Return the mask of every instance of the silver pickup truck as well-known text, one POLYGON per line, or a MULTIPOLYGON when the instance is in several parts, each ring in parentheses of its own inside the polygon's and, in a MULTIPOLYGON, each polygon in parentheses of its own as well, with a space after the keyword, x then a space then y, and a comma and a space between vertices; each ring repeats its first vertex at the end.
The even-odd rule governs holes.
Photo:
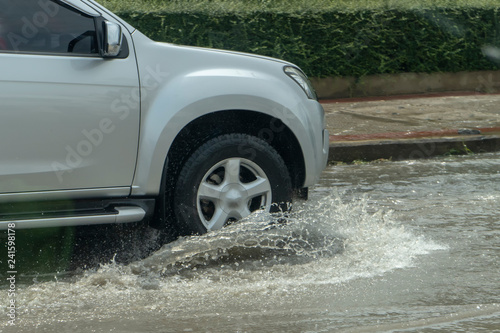
POLYGON ((307 78, 299 68, 284 61, 255 55, 154 42, 96 2, 89 0, 0 0, 0 228, 5 229, 14 222, 16 228, 29 228, 134 222, 143 221, 159 228, 174 227, 182 234, 198 234, 221 228, 258 210, 274 211, 289 208, 294 194, 307 195, 307 188, 317 182, 327 160, 329 136, 324 124, 324 113, 307 78))

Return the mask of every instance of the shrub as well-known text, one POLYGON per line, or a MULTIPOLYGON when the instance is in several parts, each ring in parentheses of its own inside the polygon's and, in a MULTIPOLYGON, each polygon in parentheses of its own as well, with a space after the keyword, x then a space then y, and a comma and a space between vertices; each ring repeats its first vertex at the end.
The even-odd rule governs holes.
POLYGON ((284 59, 297 64, 309 75, 317 77, 336 76, 351 76, 360 77, 364 75, 409 72, 452 72, 499 69, 497 65, 486 58, 481 51, 484 46, 499 44, 499 0, 455 0, 387 1, 377 0, 354 1, 316 0, 283 0, 279 1, 261 0, 234 1, 214 0, 169 0, 145 0, 136 2, 112 0, 101 1, 131 24, 154 40, 186 45, 219 48, 260 54, 284 59))

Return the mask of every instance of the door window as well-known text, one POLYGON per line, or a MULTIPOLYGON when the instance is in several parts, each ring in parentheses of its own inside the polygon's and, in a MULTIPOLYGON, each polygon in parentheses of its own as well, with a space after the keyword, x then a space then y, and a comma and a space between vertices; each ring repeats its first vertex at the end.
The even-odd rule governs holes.
POLYGON ((0 0, 0 52, 10 51, 17 52, 91 55, 98 56, 97 39, 94 19, 66 5, 50 0, 0 0))

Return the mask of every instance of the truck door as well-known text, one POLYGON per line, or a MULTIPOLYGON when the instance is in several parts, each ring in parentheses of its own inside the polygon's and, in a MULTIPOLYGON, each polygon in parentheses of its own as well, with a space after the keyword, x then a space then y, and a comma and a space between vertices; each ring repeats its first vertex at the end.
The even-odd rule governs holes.
POLYGON ((138 143, 140 110, 139 79, 130 36, 125 29, 121 57, 106 60, 99 56, 96 31, 96 18, 58 1, 46 0, 27 0, 19 1, 1 0, 5 6, 0 11, 0 194, 15 194, 31 192, 57 191, 130 187, 134 175, 138 143))

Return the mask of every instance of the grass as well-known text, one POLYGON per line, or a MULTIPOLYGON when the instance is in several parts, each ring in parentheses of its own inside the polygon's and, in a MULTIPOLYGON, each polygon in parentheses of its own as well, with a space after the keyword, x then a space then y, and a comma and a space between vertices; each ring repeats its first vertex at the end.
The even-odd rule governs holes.
POLYGON ((462 141, 462 148, 453 148, 447 153, 443 155, 447 156, 466 155, 474 155, 475 153, 469 148, 467 146, 464 141, 463 143, 462 141))
POLYGON ((500 6, 500 0, 96 0, 115 12, 128 12, 132 11, 140 13, 155 12, 182 13, 211 13, 215 14, 234 13, 270 12, 291 13, 318 13, 328 11, 352 11, 382 9, 411 9, 472 7, 483 8, 496 8, 500 6))

